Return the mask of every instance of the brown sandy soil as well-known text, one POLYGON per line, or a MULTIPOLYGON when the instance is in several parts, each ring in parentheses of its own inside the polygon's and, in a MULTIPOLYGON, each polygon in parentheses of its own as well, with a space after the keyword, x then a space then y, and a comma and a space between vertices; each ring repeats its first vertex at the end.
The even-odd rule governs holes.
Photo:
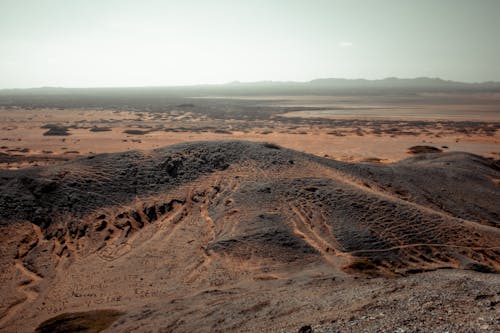
POLYGON ((296 152, 270 144, 225 141, 193 143, 155 150, 99 155, 53 166, 1 172, 2 238, 1 275, 2 315, 0 326, 4 332, 22 332, 60 327, 88 321, 85 314, 98 318, 99 325, 110 325, 106 332, 198 332, 231 331, 296 332, 303 326, 312 325, 317 332, 355 331, 496 331, 499 326, 499 207, 500 191, 492 180, 500 178, 498 164, 478 156, 462 153, 425 154, 397 163, 386 165, 345 163, 296 152), (98 310, 114 310, 121 314, 109 318, 98 310))
MULTIPOLYGON (((332 124, 323 119, 315 123, 303 123, 301 117, 291 118, 280 116, 266 120, 252 121, 215 119, 191 114, 172 115, 127 111, 42 109, 38 110, 0 109, 0 120, 2 127, 0 142, 0 167, 11 169, 29 166, 44 165, 88 154, 115 152, 133 149, 150 149, 183 142, 228 139, 274 142, 285 147, 334 159, 350 161, 360 161, 376 158, 383 162, 392 162, 408 157, 407 148, 417 145, 447 146, 446 151, 464 151, 498 159, 500 136, 498 122, 455 122, 453 114, 445 122, 436 119, 425 122, 409 122, 402 120, 391 120, 389 124, 379 120, 366 120, 363 124, 354 119, 332 124), (53 124, 68 127, 68 136, 44 136, 47 129, 42 127, 53 124), (127 134, 126 130, 141 131, 136 134, 127 134), (92 127, 109 131, 91 131, 92 127)), ((385 117, 390 119, 390 111, 384 112, 385 117)), ((336 120, 343 118, 335 116, 336 120)), ((304 112, 299 111, 286 114, 304 112)))
POLYGON ((363 332, 496 332, 500 330, 500 205, 499 94, 422 94, 394 96, 280 96, 187 98, 147 96, 140 100, 69 98, 57 96, 13 101, 0 98, 0 267, 0 332, 9 332, 257 332, 309 332, 363 332), (410 146, 415 152, 443 150, 439 153, 410 154, 410 146))

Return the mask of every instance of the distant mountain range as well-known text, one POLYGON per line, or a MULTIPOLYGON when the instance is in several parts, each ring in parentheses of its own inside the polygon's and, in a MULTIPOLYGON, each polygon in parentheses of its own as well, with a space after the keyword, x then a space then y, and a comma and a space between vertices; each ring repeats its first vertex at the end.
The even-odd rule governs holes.
POLYGON ((447 80, 439 78, 420 77, 416 78, 405 78, 387 77, 389 78, 371 80, 365 79, 326 78, 315 79, 307 82, 285 81, 269 81, 247 82, 233 82, 226 84, 230 86, 292 86, 332 88, 391 88, 428 87, 444 87, 465 88, 470 87, 500 88, 500 82, 493 81, 476 83, 470 83, 447 80))
POLYGON ((236 81, 223 84, 211 84, 176 86, 152 87, 120 87, 98 88, 79 88, 45 87, 25 89, 6 89, 0 90, 1 95, 35 94, 39 95, 110 93, 131 93, 152 92, 156 93, 183 92, 191 94, 222 94, 226 93, 233 94, 268 94, 285 93, 295 94, 306 93, 321 94, 335 92, 376 92, 380 91, 437 92, 467 91, 478 92, 500 92, 500 82, 494 81, 475 83, 469 83, 425 77, 413 78, 404 78, 388 77, 390 78, 372 80, 364 79, 322 78, 305 82, 289 81, 270 81, 242 82, 236 81))

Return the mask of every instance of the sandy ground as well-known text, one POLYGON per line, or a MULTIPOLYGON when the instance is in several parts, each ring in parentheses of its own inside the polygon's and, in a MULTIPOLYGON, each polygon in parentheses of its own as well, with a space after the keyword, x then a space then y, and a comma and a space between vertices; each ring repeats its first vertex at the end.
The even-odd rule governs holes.
MULTIPOLYGON (((465 115, 461 112, 449 114, 447 119, 432 119, 424 125, 418 123, 405 125, 403 134, 397 132, 377 133, 363 125, 349 126, 349 122, 336 126, 325 124, 291 124, 274 119, 267 123, 263 121, 246 125, 241 129, 243 121, 218 120, 182 115, 178 116, 158 117, 154 114, 125 111, 99 110, 63 110, 51 109, 29 110, 0 110, 1 133, 0 138, 0 153, 27 157, 26 159, 0 162, 1 168, 17 168, 27 166, 44 165, 52 159, 57 162, 59 158, 68 159, 83 155, 123 151, 133 149, 150 149, 187 141, 224 140, 230 139, 271 142, 300 151, 345 161, 359 161, 376 158, 383 162, 393 162, 410 156, 407 151, 409 147, 417 145, 429 145, 439 147, 446 151, 463 151, 495 158, 500 156, 500 133, 496 131, 487 133, 476 131, 472 133, 464 133, 460 126, 443 129, 437 125, 440 121, 455 122, 460 117, 461 124, 465 115), (48 124, 69 125, 68 136, 43 136, 47 129, 42 127, 48 124), (189 128, 201 128, 207 126, 218 128, 229 128, 223 133, 217 133, 213 130, 190 130, 189 128), (191 127, 180 131, 165 131, 164 128, 173 128, 187 124, 191 127), (109 127, 110 131, 96 132, 89 131, 93 126, 102 127, 109 127), (129 130, 150 131, 143 134, 128 134, 123 131, 129 130), (238 128, 230 130, 235 123, 238 128), (41 159, 46 156, 49 160, 41 159)), ((284 118, 292 116, 296 119, 302 117, 304 112, 315 113, 324 117, 324 111, 297 111, 284 114, 284 118)), ((374 124, 390 112, 378 110, 381 115, 374 119, 368 120, 368 124, 374 124)), ((384 127, 398 128, 397 120, 390 119, 397 122, 384 127)), ((326 118, 345 119, 331 114, 326 118)), ((354 110, 349 119, 355 118, 358 111, 354 110)), ((308 113, 304 118, 311 118, 308 113)), ((407 122, 397 117, 398 121, 407 122)), ((498 124, 493 121, 489 124, 498 124)))
POLYGON ((109 323, 107 332, 296 332, 310 324, 316 332, 385 331, 413 331, 494 332, 499 326, 498 240, 495 199, 499 195, 490 179, 499 175, 486 161, 466 154, 429 154, 428 162, 384 166, 346 163, 301 154, 258 143, 226 142, 187 145, 176 151, 141 152, 107 155, 34 170, 4 171, 0 175, 6 182, 3 195, 18 193, 19 199, 0 197, 7 206, 0 216, 19 216, 17 221, 1 225, 0 330, 7 332, 30 332, 47 320, 54 323, 42 332, 67 332, 64 326, 65 319, 75 326, 85 320, 92 326, 109 323), (48 217, 52 222, 36 224, 26 220, 34 208, 34 219, 48 217), (441 189, 451 192, 443 198, 441 189), (109 310, 118 311, 117 315, 108 315, 109 310))
POLYGON ((495 205, 500 177, 494 161, 500 158, 500 95, 425 94, 420 96, 248 96, 179 99, 165 105, 80 107, 0 106, 0 170, 6 185, 16 189, 11 193, 1 193, 4 210, 25 216, 14 221, 0 220, 0 332, 32 332, 47 319, 45 328, 35 332, 66 332, 65 320, 73 325, 87 325, 108 332, 496 332, 500 329, 500 285, 497 273, 486 273, 488 266, 498 270, 498 209, 495 205), (213 140, 244 140, 266 142, 322 157, 321 162, 271 145, 257 145, 269 155, 240 163, 219 164, 217 155, 201 148, 168 155, 147 150, 184 142, 213 140), (407 150, 413 146, 433 146, 445 152, 469 152, 489 159, 463 154, 428 154, 444 157, 442 162, 390 164, 414 156, 407 150), (390 249, 392 255, 373 266, 367 261, 356 261, 367 244, 375 248, 373 256, 390 249), (141 150, 121 156, 94 156, 94 154, 141 150), (157 177, 167 172, 167 180, 157 177), (54 128, 57 135, 46 135, 54 128), (32 201, 35 206, 24 209, 32 201))

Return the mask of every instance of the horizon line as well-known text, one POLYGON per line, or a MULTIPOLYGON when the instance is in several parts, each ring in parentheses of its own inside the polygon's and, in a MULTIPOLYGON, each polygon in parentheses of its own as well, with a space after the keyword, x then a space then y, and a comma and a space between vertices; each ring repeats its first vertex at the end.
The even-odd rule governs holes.
POLYGON ((115 86, 111 85, 99 86, 36 86, 21 88, 17 87, 11 88, 0 88, 0 91, 13 90, 25 90, 48 89, 123 89, 146 88, 189 88, 202 87, 235 85, 239 84, 243 85, 248 84, 263 84, 267 83, 276 84, 307 84, 322 80, 333 80, 356 81, 360 81, 373 82, 391 80, 414 80, 425 79, 438 81, 442 81, 442 83, 449 83, 470 85, 493 84, 500 84, 500 80, 476 81, 460 81, 445 79, 437 76, 435 77, 426 76, 406 77, 389 76, 387 77, 373 79, 361 78, 329 77, 320 77, 308 80, 301 81, 289 80, 269 80, 243 81, 235 80, 217 83, 201 83, 183 84, 161 85, 133 85, 115 86))

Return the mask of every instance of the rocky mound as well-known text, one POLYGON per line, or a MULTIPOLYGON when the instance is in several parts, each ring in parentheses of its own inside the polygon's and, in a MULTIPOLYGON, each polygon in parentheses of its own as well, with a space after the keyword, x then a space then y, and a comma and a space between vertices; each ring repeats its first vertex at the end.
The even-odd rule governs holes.
POLYGON ((136 151, 92 156, 48 167, 0 172, 0 219, 4 237, 2 245, 2 295, 7 295, 0 309, 4 313, 0 325, 22 325, 19 318, 28 318, 37 324, 57 313, 74 312, 104 307, 122 309, 128 304, 151 304, 166 299, 176 299, 212 289, 240 288, 249 281, 272 281, 313 273, 317 275, 329 274, 344 279, 361 273, 373 276, 400 276, 441 268, 463 268, 483 272, 498 272, 500 268, 500 233, 498 227, 500 212, 499 165, 494 161, 463 153, 422 154, 392 165, 339 162, 297 152, 269 144, 228 141, 183 144, 150 151, 136 151))

